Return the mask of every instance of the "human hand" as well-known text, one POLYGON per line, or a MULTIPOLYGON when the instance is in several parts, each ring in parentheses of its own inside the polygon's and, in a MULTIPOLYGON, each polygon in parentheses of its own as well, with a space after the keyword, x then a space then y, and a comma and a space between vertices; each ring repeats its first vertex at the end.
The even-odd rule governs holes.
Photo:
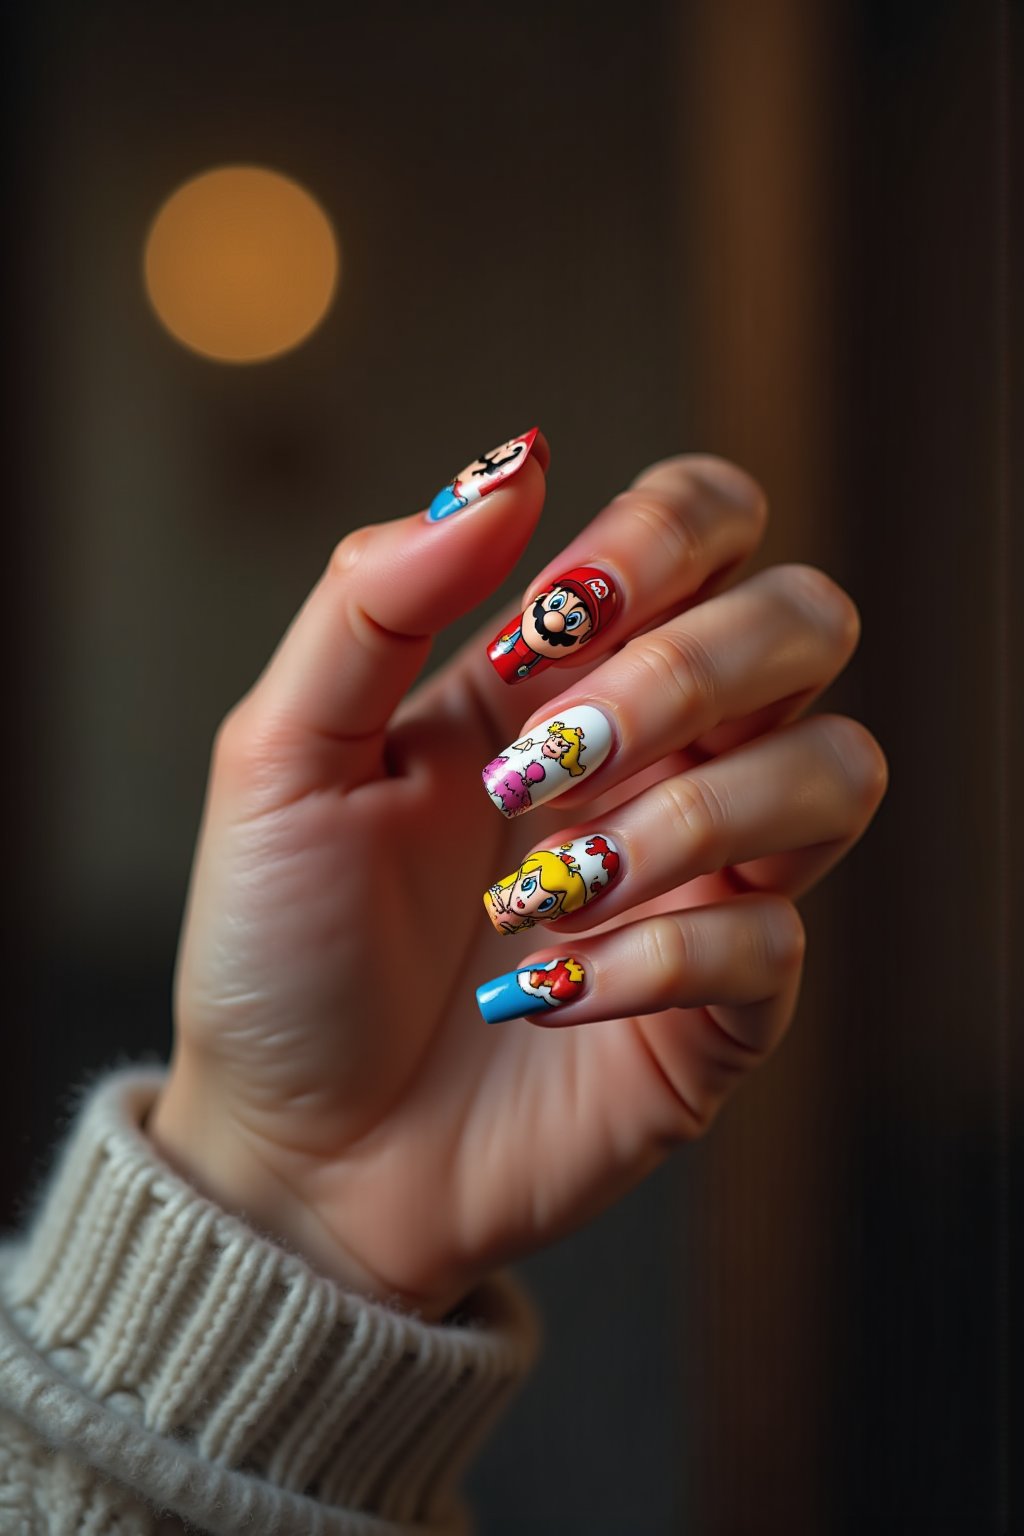
MULTIPOLYGON (((742 471, 711 457, 674 458, 644 471, 531 584, 526 612, 559 574, 584 566, 608 573, 619 606, 591 626, 589 649, 507 688, 493 668, 509 665, 510 642, 495 641, 493 667, 479 638, 406 698, 436 632, 492 593, 522 553, 541 511, 548 451, 540 436, 508 477, 476 504, 360 530, 343 541, 261 677, 219 729, 176 975, 174 1059, 148 1129, 163 1152, 206 1193, 296 1248, 344 1285, 440 1319, 489 1270, 564 1235, 637 1182, 677 1144, 701 1134, 733 1087, 778 1045, 794 1010, 804 946, 794 902, 837 862, 864 831, 885 789, 885 761, 871 735, 848 718, 800 716, 849 660, 859 629, 854 605, 825 575, 802 566, 778 567, 720 591, 762 537, 763 495, 742 471), (482 1024, 473 987, 515 967, 495 996, 521 995, 532 1022, 482 1024), (557 916, 556 943, 523 957, 480 911, 483 891, 494 923, 507 929, 557 916), (528 847, 560 860, 566 876, 550 880, 528 847), (529 807, 558 789, 558 811, 529 807), (485 764, 493 800, 478 783, 485 764)), ((545 598, 553 631, 565 620, 545 598)))

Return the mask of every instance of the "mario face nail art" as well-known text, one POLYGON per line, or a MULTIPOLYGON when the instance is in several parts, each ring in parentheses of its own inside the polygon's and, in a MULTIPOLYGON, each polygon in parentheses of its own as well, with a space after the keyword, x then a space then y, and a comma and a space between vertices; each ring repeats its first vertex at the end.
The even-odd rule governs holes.
POLYGON ((586 981, 586 972, 582 963, 571 956, 553 960, 545 964, 509 972, 477 988, 476 997, 482 1016, 487 1023, 495 1023, 559 1009, 582 995, 586 981))
POLYGON ((488 656, 499 675, 508 683, 518 682, 543 670, 554 661, 569 659, 607 625, 617 605, 618 595, 614 582, 607 572, 592 566, 575 567, 557 577, 546 590, 538 594, 517 619, 493 639, 488 648, 488 656))
POLYGON ((507 441, 468 464, 454 479, 434 496, 426 515, 429 522, 444 520, 476 502, 502 484, 522 467, 530 453, 539 429, 535 427, 525 434, 507 441))
POLYGON ((490 762, 483 771, 483 782, 494 804, 510 819, 555 797, 593 771, 607 758, 612 746, 612 730, 608 718, 598 709, 588 706, 576 706, 563 711, 561 715, 533 727, 524 738, 512 744, 490 762))
POLYGON ((529 854, 518 869, 489 888, 483 899, 492 924, 499 933, 512 934, 541 922, 550 922, 579 909, 600 895, 620 875, 621 861, 616 845, 602 835, 593 835, 564 844, 554 850, 543 850, 529 854))

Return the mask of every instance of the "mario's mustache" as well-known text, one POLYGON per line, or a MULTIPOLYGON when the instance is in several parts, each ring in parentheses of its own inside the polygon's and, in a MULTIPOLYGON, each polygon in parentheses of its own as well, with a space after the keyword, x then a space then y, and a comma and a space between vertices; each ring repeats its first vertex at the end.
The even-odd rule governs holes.
POLYGON ((532 616, 535 627, 543 639, 552 646, 569 648, 577 644, 577 634, 564 631, 552 631, 547 628, 545 620, 546 612, 543 598, 537 600, 533 606, 532 616))

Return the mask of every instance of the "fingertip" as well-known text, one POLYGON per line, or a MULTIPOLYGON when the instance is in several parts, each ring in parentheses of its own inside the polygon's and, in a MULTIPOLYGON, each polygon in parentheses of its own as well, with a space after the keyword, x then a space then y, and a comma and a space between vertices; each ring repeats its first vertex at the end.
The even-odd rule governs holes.
POLYGON ((549 447, 535 425, 526 432, 506 440, 469 462, 435 493, 424 515, 427 523, 434 524, 456 518, 496 492, 513 479, 520 480, 532 466, 538 467, 537 444, 541 444, 539 467, 542 478, 550 458, 549 447))
POLYGON ((533 459, 539 466, 542 472, 546 476, 550 465, 551 455, 550 444, 538 426, 537 428, 532 429, 536 434, 533 447, 533 459))

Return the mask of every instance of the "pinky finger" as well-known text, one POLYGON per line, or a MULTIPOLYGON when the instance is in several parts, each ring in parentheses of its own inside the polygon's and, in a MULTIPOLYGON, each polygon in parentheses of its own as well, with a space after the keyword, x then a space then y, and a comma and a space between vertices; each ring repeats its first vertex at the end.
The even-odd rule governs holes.
POLYGON ((750 894, 715 905, 658 914, 588 939, 569 950, 540 952, 518 969, 477 989, 483 1018, 493 1023, 519 1016, 548 1027, 620 1021, 587 1041, 593 1086, 615 1109, 619 1124, 627 1113, 639 1145, 662 1146, 701 1135, 734 1088, 771 1053, 784 1036, 795 1008, 803 965, 804 930, 793 903, 777 895, 750 894))
POLYGON ((795 1005, 804 948, 803 927, 792 902, 773 894, 749 894, 713 905, 657 914, 560 948, 539 951, 517 969, 476 989, 482 1016, 491 1024, 520 1016, 549 1027, 663 1013, 667 1010, 713 1007, 715 1018, 739 1051, 763 1052, 772 1046, 781 1020, 795 1005))

